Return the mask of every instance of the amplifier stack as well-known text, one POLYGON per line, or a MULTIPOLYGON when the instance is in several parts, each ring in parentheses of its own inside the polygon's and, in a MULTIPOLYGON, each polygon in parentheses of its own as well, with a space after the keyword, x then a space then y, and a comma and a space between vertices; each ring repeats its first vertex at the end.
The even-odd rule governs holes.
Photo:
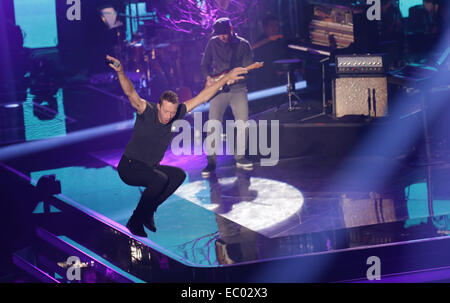
POLYGON ((386 69, 383 56, 378 55, 337 55, 335 62, 336 71, 333 81, 333 115, 338 118, 348 115, 363 115, 373 117, 382 117, 387 115, 388 111, 388 99, 386 69))

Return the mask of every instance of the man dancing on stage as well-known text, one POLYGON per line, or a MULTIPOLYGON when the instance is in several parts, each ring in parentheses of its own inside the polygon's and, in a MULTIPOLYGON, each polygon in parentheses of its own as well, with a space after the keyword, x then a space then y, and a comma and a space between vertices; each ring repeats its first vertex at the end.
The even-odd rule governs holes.
POLYGON ((132 83, 127 77, 119 60, 108 55, 106 59, 112 62, 108 65, 117 72, 120 83, 132 106, 138 112, 131 139, 127 145, 118 167, 118 173, 123 182, 132 186, 142 186, 146 187, 135 210, 126 225, 130 232, 139 236, 147 236, 144 226, 155 233, 154 214, 158 206, 166 200, 182 183, 186 176, 185 172, 179 168, 159 164, 163 158, 173 136, 171 129, 173 122, 179 119, 199 105, 206 102, 223 86, 244 78, 242 74, 248 73, 245 68, 235 68, 214 84, 204 89, 195 97, 183 103, 179 104, 177 94, 171 91, 167 91, 162 94, 158 104, 149 103, 138 95, 132 83))
MULTIPOLYGON (((238 36, 233 30, 229 18, 219 18, 213 25, 213 36, 208 42, 201 63, 202 74, 206 79, 206 86, 211 85, 215 82, 215 76, 219 75, 223 72, 239 66, 247 67, 253 63, 253 56, 251 47, 248 41, 238 36)), ((234 117, 236 121, 240 120, 244 122, 248 121, 248 108, 247 85, 245 79, 231 85, 228 92, 222 92, 212 99, 210 103, 209 120, 213 120, 222 121, 225 110, 230 105, 234 117)), ((202 177, 207 177, 216 167, 216 157, 218 153, 218 144, 207 150, 208 155, 207 159, 208 163, 202 172, 202 177)), ((245 169, 252 169, 252 163, 242 155, 235 152, 235 156, 236 166, 245 169)), ((238 142, 247 142, 248 130, 246 129, 244 133, 238 131, 237 136, 238 142)))

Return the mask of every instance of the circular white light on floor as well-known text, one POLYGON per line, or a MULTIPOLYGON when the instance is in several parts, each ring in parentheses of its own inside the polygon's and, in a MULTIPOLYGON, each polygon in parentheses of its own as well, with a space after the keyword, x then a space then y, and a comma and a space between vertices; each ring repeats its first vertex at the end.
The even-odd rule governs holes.
POLYGON ((221 178, 215 181, 203 180, 184 184, 174 193, 188 201, 212 211, 238 224, 255 231, 263 230, 271 227, 287 219, 299 211, 303 204, 304 200, 302 193, 294 187, 283 182, 262 178, 253 177, 247 178, 228 177, 226 178, 221 178))

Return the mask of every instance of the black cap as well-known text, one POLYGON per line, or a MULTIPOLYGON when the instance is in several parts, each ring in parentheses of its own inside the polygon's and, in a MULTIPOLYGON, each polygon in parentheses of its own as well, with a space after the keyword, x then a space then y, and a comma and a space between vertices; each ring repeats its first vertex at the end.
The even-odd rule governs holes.
POLYGON ((213 35, 219 35, 230 34, 231 32, 231 23, 229 18, 219 18, 214 22, 213 27, 214 30, 213 35))

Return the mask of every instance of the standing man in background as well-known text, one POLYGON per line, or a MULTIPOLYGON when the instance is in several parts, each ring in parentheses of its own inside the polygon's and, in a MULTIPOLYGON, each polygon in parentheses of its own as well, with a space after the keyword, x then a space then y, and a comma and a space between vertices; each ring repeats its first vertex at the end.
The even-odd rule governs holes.
POLYGON ((260 36, 258 38, 255 44, 253 44, 253 49, 256 61, 263 61, 266 63, 261 70, 256 71, 257 74, 255 84, 256 89, 265 89, 281 85, 285 83, 285 73, 279 72, 276 69, 273 62, 280 59, 286 59, 288 56, 288 49, 286 41, 283 39, 283 35, 279 31, 279 23, 277 18, 272 15, 266 15, 263 20, 263 27, 264 33, 260 36))
MULTIPOLYGON (((201 70, 203 75, 206 79, 206 87, 212 86, 220 74, 239 66, 246 67, 253 63, 253 56, 251 47, 248 41, 238 36, 233 30, 229 18, 219 18, 213 25, 213 36, 208 42, 201 61, 201 70)), ((210 100, 209 120, 217 120, 222 122, 225 111, 230 104, 233 114, 236 121, 240 120, 247 123, 248 115, 247 78, 236 82, 229 86, 229 90, 225 90, 210 100)), ((218 151, 217 144, 207 151, 207 165, 202 172, 202 176, 207 177, 215 170, 218 151)), ((243 155, 238 154, 235 150, 235 159, 237 167, 249 170, 253 169, 253 164, 243 155)), ((238 131, 237 136, 237 142, 247 142, 248 136, 248 130, 247 126, 244 133, 238 131)))

